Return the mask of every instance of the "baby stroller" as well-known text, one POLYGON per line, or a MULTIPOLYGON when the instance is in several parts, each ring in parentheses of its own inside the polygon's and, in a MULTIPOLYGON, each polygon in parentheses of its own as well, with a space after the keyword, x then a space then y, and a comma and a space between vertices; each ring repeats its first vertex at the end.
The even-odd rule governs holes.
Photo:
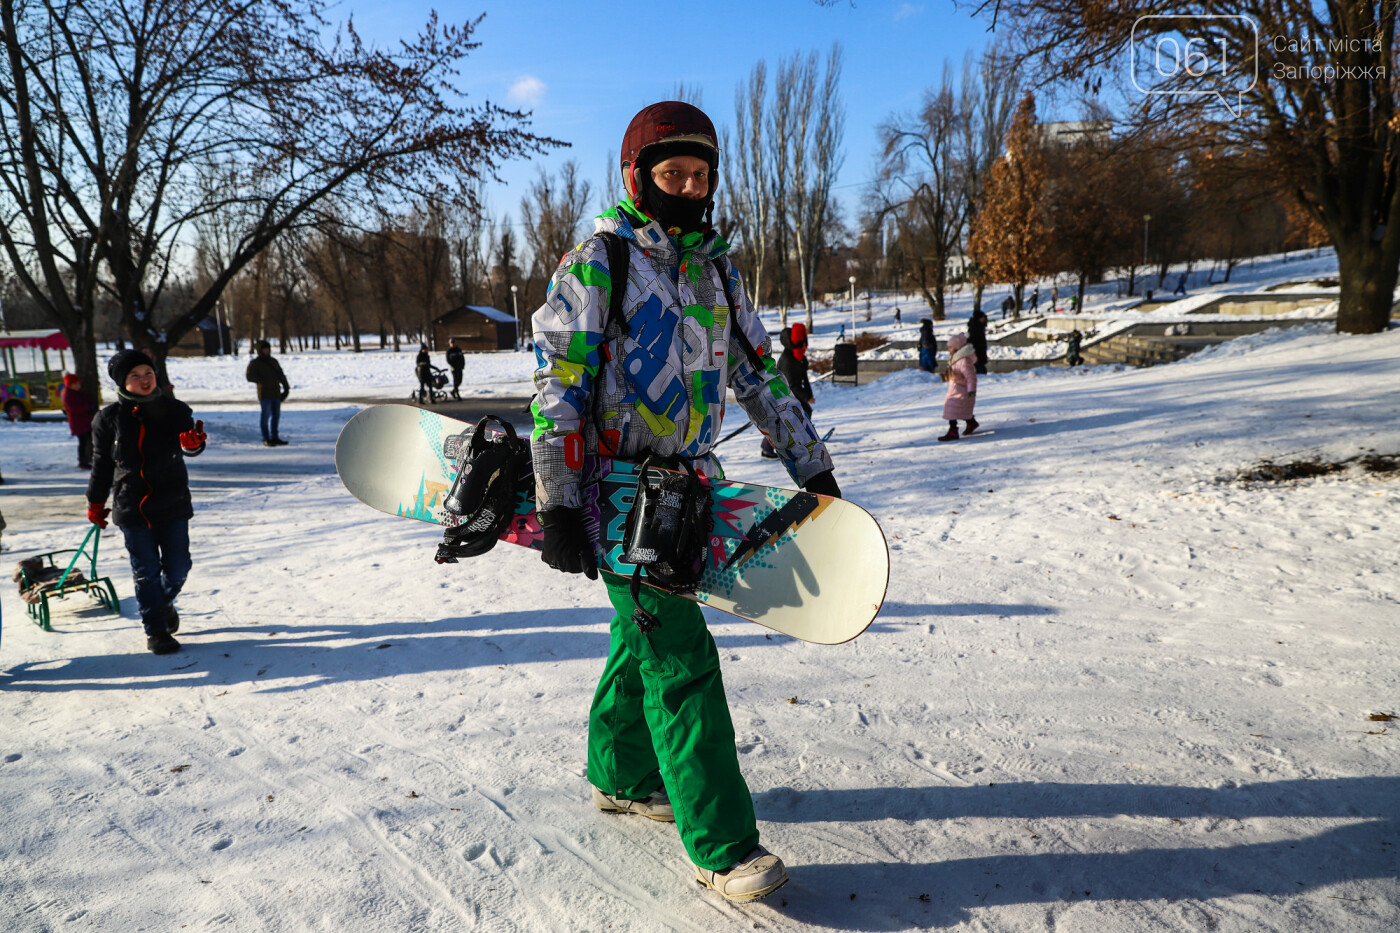
POLYGON ((425 379, 420 372, 420 387, 410 396, 422 404, 434 404, 446 400, 450 394, 445 390, 449 380, 447 370, 430 365, 430 372, 425 379), (426 389, 427 399, 423 398, 426 389))

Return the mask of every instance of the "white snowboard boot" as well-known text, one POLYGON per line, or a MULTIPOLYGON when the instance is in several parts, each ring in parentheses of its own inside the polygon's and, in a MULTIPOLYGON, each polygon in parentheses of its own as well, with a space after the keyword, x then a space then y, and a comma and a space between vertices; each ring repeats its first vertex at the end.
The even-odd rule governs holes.
POLYGON ((730 901, 741 902, 753 901, 763 898, 787 883, 789 876, 781 859, 761 846, 757 846, 742 859, 727 870, 714 871, 696 867, 697 881, 707 887, 716 891, 730 901))
POLYGON ((593 803, 598 810, 607 813, 628 813, 645 816, 654 820, 668 822, 675 822, 673 808, 664 788, 658 790, 641 800, 632 800, 607 794, 594 786, 593 791, 593 803))

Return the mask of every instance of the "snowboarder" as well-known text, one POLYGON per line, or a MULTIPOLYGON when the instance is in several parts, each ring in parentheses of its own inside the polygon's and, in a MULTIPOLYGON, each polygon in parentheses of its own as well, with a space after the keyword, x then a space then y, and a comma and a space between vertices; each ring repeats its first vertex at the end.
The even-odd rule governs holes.
POLYGON ((246 381, 255 383, 261 410, 260 427, 264 446, 272 447, 285 446, 288 442, 280 438, 280 407, 289 394, 290 388, 279 362, 271 354, 271 344, 266 340, 259 340, 256 345, 256 355, 248 364, 245 374, 246 381))
POLYGON ((123 349, 108 361, 108 372, 117 386, 118 400, 101 410, 93 420, 94 461, 86 494, 88 521, 106 529, 108 515, 123 533, 133 573, 136 597, 149 650, 158 655, 179 651, 180 645, 172 636, 179 628, 179 615, 174 605, 192 567, 187 522, 193 516, 191 494, 184 459, 204 452, 207 438, 201 421, 193 421, 191 408, 158 388, 151 359, 138 349, 123 349), (104 507, 109 493, 113 493, 113 508, 104 507))
POLYGON ((78 438, 78 469, 88 471, 92 469, 92 422, 98 409, 94 397, 83 389, 80 376, 73 374, 64 374, 61 394, 62 406, 71 434, 78 438))
POLYGON ((977 375, 974 362, 976 352, 965 335, 957 334, 949 338, 948 345, 950 356, 947 393, 942 416, 949 421, 949 431, 938 437, 938 441, 951 441, 959 438, 957 423, 960 419, 966 422, 965 435, 971 435, 980 425, 973 416, 977 382, 977 375))
POLYGON ((967 330, 968 341, 976 352, 976 358, 975 369, 978 374, 987 374, 988 351, 987 346, 987 332, 988 318, 984 312, 978 310, 973 312, 968 321, 967 330))
MULTIPOLYGON (((805 414, 810 417, 815 398, 808 377, 808 363, 805 358, 807 350, 807 329, 804 323, 798 322, 782 330, 780 335, 783 351, 779 358, 778 367, 789 387, 802 405, 805 414)), ((764 437, 760 451, 761 456, 768 459, 778 459, 779 455, 768 438, 764 437)))
POLYGON ((1084 361, 1080 353, 1082 338, 1082 334, 1076 327, 1069 335, 1066 355, 1067 363, 1070 367, 1081 365, 1084 361))
MULTIPOLYGON (((770 439, 793 480, 810 492, 840 496, 829 454, 773 361, 771 343, 721 239, 710 224, 719 154, 714 126, 704 112, 684 102, 651 104, 634 117, 624 135, 619 159, 627 197, 595 219, 596 233, 565 256, 551 279, 546 302, 532 316, 537 360, 532 449, 545 563, 564 572, 599 576, 582 486, 590 456, 657 457, 676 465, 683 458, 705 473, 715 473, 718 463, 708 454, 721 422, 726 391, 730 387, 749 416, 770 439), (611 320, 610 244, 623 247, 630 267, 618 320, 611 320)), ((590 711, 587 772, 597 809, 675 821, 699 882, 733 901, 765 897, 788 880, 783 862, 760 845, 751 797, 740 770, 716 649, 697 604, 653 588, 641 588, 635 602, 626 577, 602 574, 614 609, 609 655, 590 711)))
POLYGON ((460 386, 462 381, 465 364, 464 354, 458 344, 457 338, 452 338, 449 342, 449 347, 446 353, 446 360, 451 371, 453 380, 452 395, 454 399, 460 400, 460 386))
POLYGON ((930 373, 938 371, 936 365, 938 348, 936 335, 932 331, 933 319, 925 318, 920 320, 919 357, 919 369, 930 373))

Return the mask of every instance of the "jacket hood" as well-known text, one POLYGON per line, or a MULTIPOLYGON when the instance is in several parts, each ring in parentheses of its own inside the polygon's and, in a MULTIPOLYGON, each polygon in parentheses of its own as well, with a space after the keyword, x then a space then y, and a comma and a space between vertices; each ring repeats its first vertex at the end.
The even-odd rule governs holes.
POLYGON ((726 254, 730 247, 726 240, 716 232, 684 234, 678 239, 667 234, 658 221, 650 218, 628 200, 624 199, 594 218, 595 233, 612 232, 624 239, 634 242, 646 251, 660 254, 674 262, 678 256, 682 262, 697 254, 708 261, 726 254))

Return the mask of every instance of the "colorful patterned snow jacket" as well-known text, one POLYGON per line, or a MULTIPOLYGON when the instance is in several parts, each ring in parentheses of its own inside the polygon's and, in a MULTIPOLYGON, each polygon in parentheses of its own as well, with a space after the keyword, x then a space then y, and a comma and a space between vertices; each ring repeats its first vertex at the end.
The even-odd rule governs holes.
POLYGON ((614 231, 628 247, 630 263, 620 320, 604 326, 609 312, 611 281, 605 242, 595 234, 564 257, 552 278, 546 302, 532 316, 537 361, 532 446, 539 509, 581 506, 580 475, 585 456, 597 453, 600 426, 610 453, 634 461, 650 454, 693 459, 696 468, 716 477, 724 475, 708 452, 718 437, 728 387, 732 387, 741 406, 772 442, 793 480, 799 484, 833 467, 829 455, 774 362, 769 339, 744 290, 739 274, 727 257, 728 244, 717 235, 686 234, 676 243, 661 227, 624 201, 595 218, 595 232, 614 231), (719 258, 739 307, 738 320, 764 366, 756 373, 738 341, 731 342, 734 321, 713 258, 719 258))

